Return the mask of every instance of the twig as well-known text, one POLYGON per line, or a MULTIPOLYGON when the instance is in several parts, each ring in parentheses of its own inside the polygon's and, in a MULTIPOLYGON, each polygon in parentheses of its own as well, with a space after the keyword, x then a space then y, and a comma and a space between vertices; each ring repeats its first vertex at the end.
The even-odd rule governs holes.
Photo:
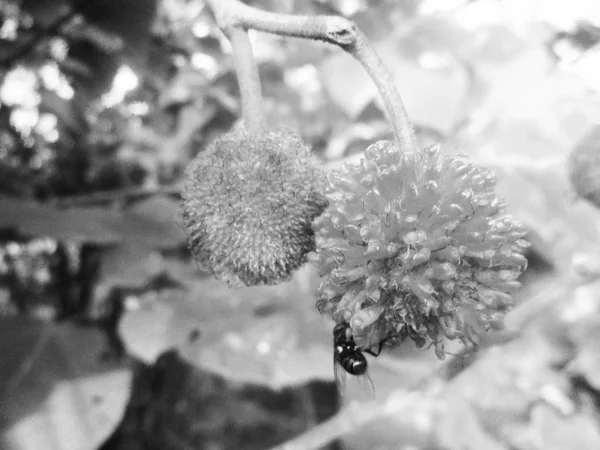
POLYGON ((246 128, 250 133, 255 133, 261 130, 263 123, 262 100, 262 91, 257 66, 253 56, 251 44, 246 30, 236 27, 229 27, 224 30, 230 41, 232 46, 234 62, 236 72, 240 90, 243 120, 246 128))
POLYGON ((224 29, 235 27, 245 29, 253 29, 279 35, 324 41, 339 46, 359 61, 373 80, 383 100, 394 134, 398 149, 405 151, 413 151, 417 149, 413 128, 389 72, 364 35, 353 22, 341 17, 333 16, 309 16, 282 14, 269 12, 248 6, 237 0, 208 0, 219 26, 224 29))

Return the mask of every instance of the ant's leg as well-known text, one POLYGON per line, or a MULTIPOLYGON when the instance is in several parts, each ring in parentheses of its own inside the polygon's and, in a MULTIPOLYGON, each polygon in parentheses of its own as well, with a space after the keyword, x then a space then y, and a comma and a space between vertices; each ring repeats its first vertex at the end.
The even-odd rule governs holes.
POLYGON ((383 345, 383 341, 379 343, 377 353, 374 352, 370 349, 364 349, 363 351, 375 357, 378 357, 380 354, 382 350, 383 345))
POLYGON ((386 342, 392 339, 399 337, 400 336, 391 336, 386 338, 379 342, 378 347, 377 353, 376 353, 370 349, 364 349, 363 351, 375 357, 379 356, 385 343, 386 342))

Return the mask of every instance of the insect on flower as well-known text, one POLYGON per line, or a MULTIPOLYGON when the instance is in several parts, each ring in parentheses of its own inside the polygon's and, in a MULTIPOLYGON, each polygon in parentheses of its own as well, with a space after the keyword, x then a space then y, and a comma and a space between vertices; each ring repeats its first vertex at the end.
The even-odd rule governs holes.
MULTIPOLYGON (((517 220, 504 214, 504 203, 494 190, 494 177, 491 171, 472 162, 465 156, 444 154, 436 147, 406 152, 391 142, 381 141, 368 147, 359 165, 348 164, 337 170, 329 172, 323 193, 329 203, 325 211, 312 222, 317 249, 308 257, 318 268, 321 279, 317 293, 320 311, 341 322, 340 318, 349 323, 353 340, 363 352, 384 341, 392 348, 407 337, 421 346, 433 341, 438 356, 443 357, 445 339, 460 339, 466 346, 476 346, 479 335, 489 329, 500 328, 505 314, 513 304, 511 293, 519 287, 518 276, 528 267, 524 251, 531 245, 524 239, 528 229, 517 220)), ((348 369, 356 370, 350 363, 355 359, 358 370, 364 370, 354 346, 342 347, 348 369)))
POLYGON ((335 379, 339 392, 343 394, 345 390, 346 382, 346 373, 355 376, 359 376, 370 396, 374 397, 375 393, 372 381, 367 373, 368 364, 363 351, 377 357, 381 350, 381 345, 378 352, 376 353, 369 349, 361 349, 356 343, 351 333, 350 325, 346 322, 337 323, 333 330, 333 335, 334 349, 333 353, 334 361, 334 373, 335 379))

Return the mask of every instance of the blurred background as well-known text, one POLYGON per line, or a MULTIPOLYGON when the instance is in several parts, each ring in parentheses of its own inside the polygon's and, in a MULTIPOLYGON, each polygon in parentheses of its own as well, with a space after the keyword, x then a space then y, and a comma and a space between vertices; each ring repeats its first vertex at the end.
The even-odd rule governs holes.
MULTIPOLYGON (((188 162, 216 136, 234 126, 241 113, 230 47, 202 0, 6 0, 0 4, 0 449, 80 450, 267 449, 306 431, 335 414, 348 400, 365 398, 360 385, 354 378, 341 398, 333 380, 332 321, 317 314, 314 293, 319 279, 309 266, 299 271, 291 282, 276 286, 231 290, 198 269, 189 255, 177 217, 181 177, 188 162)), ((326 448, 371 449, 600 449, 600 286, 600 216, 595 206, 577 197, 569 180, 568 161, 572 152, 600 153, 600 2, 591 0, 258 0, 245 2, 270 11, 304 14, 340 14, 357 22, 391 70, 422 145, 441 144, 443 153, 464 153, 496 172, 498 192, 509 202, 509 212, 528 224, 533 245, 515 312, 530 307, 536 320, 506 319, 521 331, 515 339, 499 332, 483 338, 481 355, 461 358, 439 377, 439 388, 393 416, 369 424, 326 448)), ((269 125, 295 128, 326 167, 357 160, 370 143, 392 137, 375 88, 357 63, 339 49, 327 45, 251 32, 251 40, 259 64, 269 125)), ((406 344, 369 361, 377 398, 418 383, 441 366, 433 351, 406 344)), ((449 343, 449 352, 462 353, 460 345, 449 343)))

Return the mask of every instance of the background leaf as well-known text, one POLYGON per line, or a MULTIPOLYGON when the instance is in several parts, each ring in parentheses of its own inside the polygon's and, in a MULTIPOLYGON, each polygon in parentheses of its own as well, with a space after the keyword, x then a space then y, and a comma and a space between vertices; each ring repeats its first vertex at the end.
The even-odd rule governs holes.
POLYGON ((0 439, 3 448, 46 448, 50 450, 94 450, 112 431, 125 407, 130 379, 128 365, 103 360, 106 343, 102 333, 91 328, 84 328, 73 325, 56 325, 25 318, 0 318, 0 353, 2 357, 0 412, 2 433, 0 439))
POLYGON ((130 308, 121 321, 120 332, 129 351, 142 360, 151 363, 167 349, 178 348, 185 359, 202 368, 234 380, 256 383, 274 388, 300 384, 312 379, 332 380, 333 375, 331 349, 331 322, 320 318, 314 307, 312 292, 316 282, 314 271, 308 267, 297 273, 292 281, 277 286, 229 289, 225 283, 210 278, 186 280, 185 289, 167 290, 140 298, 138 305, 130 308))

